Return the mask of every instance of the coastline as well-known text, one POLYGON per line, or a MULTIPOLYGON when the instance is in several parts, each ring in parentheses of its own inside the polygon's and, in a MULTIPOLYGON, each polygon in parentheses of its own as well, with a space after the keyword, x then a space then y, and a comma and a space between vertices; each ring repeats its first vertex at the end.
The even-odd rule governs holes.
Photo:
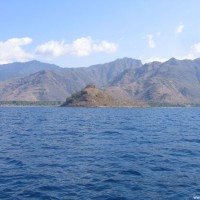
POLYGON ((0 107, 55 107, 82 108, 199 108, 200 106, 200 104, 196 103, 192 104, 188 104, 172 103, 154 102, 146 102, 146 104, 140 106, 140 105, 117 105, 107 105, 109 106, 99 105, 96 106, 92 105, 73 105, 63 106, 64 102, 65 101, 0 101, 0 107))

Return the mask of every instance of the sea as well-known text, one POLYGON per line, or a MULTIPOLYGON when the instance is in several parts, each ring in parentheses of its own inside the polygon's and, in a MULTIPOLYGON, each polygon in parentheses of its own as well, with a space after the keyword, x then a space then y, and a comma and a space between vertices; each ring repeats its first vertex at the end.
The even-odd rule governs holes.
POLYGON ((200 199, 200 108, 72 108, 50 107, 0 107, 0 199, 13 200, 66 200, 138 200, 181 200, 200 199))

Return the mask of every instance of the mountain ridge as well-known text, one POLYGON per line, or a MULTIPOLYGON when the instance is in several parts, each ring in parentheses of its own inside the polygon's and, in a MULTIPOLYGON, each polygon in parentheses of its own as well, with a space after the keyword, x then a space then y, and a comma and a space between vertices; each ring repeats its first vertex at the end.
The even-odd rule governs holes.
POLYGON ((89 83, 95 83, 99 88, 103 89, 108 93, 115 98, 132 100, 134 101, 178 103, 182 104, 199 103, 200 101, 200 59, 188 60, 180 60, 172 58, 165 62, 158 62, 156 61, 143 64, 140 60, 129 58, 122 58, 108 63, 89 66, 90 67, 76 68, 56 68, 56 70, 44 70, 19 78, 11 79, 0 82, 0 100, 28 100, 41 101, 64 100, 72 94, 81 90, 89 83))
POLYGON ((27 76, 33 73, 43 70, 59 70, 62 68, 54 64, 45 63, 35 60, 31 60, 33 61, 23 62, 17 62, 5 64, 0 65, 0 81, 3 81, 14 78, 27 76))
POLYGON ((16 78, 12 80, 8 80, 0 83, 0 100, 15 100, 19 101, 21 100, 34 101, 63 100, 65 99, 73 93, 78 91, 85 87, 88 83, 95 82, 99 87, 103 87, 107 86, 110 81, 115 78, 115 76, 119 74, 127 68, 132 67, 138 67, 137 64, 141 67, 141 62, 137 60, 131 59, 132 65, 124 64, 124 60, 126 63, 128 59, 130 64, 130 59, 125 58, 125 59, 118 60, 111 62, 111 64, 107 63, 98 65, 94 65, 89 67, 77 68, 64 68, 60 70, 43 70, 27 76, 20 78, 16 78), (108 77, 108 72, 112 71, 112 72, 108 77), (121 60, 122 64, 119 66, 121 60))

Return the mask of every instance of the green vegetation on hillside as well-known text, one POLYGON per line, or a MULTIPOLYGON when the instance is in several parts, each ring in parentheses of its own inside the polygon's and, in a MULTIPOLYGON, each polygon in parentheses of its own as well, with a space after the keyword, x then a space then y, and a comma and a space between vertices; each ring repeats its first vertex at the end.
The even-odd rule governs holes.
POLYGON ((0 106, 59 106, 64 103, 61 101, 0 101, 0 106))
POLYGON ((149 104, 148 105, 151 107, 200 107, 200 103, 198 104, 188 104, 174 103, 160 102, 155 102, 151 101, 147 103, 149 104))

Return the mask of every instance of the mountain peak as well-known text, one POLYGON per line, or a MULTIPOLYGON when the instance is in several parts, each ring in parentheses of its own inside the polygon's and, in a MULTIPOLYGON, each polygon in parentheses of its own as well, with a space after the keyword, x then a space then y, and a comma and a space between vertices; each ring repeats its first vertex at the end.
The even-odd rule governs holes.
POLYGON ((175 64, 179 61, 181 60, 179 60, 174 57, 171 58, 167 61, 163 63, 166 63, 171 64, 175 64))
POLYGON ((176 61, 178 60, 174 57, 173 57, 168 60, 169 61, 176 61))
POLYGON ((137 63, 142 65, 142 64, 141 60, 137 59, 129 58, 130 57, 126 57, 122 58, 119 58, 116 60, 112 62, 117 62, 130 63, 137 63))
POLYGON ((36 62, 39 63, 37 62, 41 63, 41 61, 35 60, 29 60, 31 61, 27 61, 26 63, 36 62))

